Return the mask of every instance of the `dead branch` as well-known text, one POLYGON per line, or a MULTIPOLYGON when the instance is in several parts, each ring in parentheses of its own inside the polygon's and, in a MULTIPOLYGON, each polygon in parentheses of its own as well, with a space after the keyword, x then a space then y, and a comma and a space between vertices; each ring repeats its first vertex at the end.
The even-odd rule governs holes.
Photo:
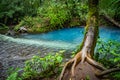
POLYGON ((109 16, 110 15, 104 14, 102 14, 103 17, 112 23, 116 26, 120 27, 120 24, 109 16))
POLYGON ((98 74, 96 74, 96 76, 101 77, 105 75, 107 75, 113 72, 115 72, 120 71, 120 68, 111 68, 113 69, 109 69, 102 72, 98 74))

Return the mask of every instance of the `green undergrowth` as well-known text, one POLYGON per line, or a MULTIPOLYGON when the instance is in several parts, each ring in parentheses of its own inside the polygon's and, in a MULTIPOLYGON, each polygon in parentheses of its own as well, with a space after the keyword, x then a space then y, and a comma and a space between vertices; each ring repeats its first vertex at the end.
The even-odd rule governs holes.
MULTIPOLYGON (((88 17, 87 14, 89 8, 88 7, 88 0, 21 0, 13 0, 15 1, 9 0, 0 0, 0 23, 7 25, 7 26, 16 25, 15 30, 17 30, 20 28, 18 27, 24 26, 30 29, 29 32, 43 32, 48 31, 52 29, 53 30, 57 28, 57 29, 68 26, 76 26, 85 25, 86 19, 88 17), (44 28, 46 27, 51 27, 49 28, 44 28), (38 28, 38 27, 42 27, 43 28, 38 28)), ((100 0, 99 5, 99 11, 100 15, 108 15, 112 18, 119 23, 120 15, 120 3, 119 5, 120 1, 118 0, 100 0)), ((103 16, 100 16, 100 24, 103 25, 108 24, 112 25, 106 20, 103 20, 105 19, 101 17, 103 16)))
POLYGON ((4 24, 0 23, 0 33, 4 33, 9 29, 8 26, 7 26, 4 24))
POLYGON ((60 74, 62 67, 61 65, 63 60, 63 55, 64 51, 59 51, 59 52, 54 54, 54 55, 51 53, 50 53, 44 57, 37 56, 33 56, 33 58, 29 60, 28 59, 25 63, 25 67, 22 69, 20 70, 23 70, 22 74, 20 76, 19 73, 20 69, 15 69, 17 70, 12 71, 10 75, 8 76, 7 80, 41 80, 43 78, 48 78, 52 77, 57 78, 58 75, 60 74))
POLYGON ((37 11, 37 16, 33 17, 27 16, 28 17, 24 17, 24 18, 15 28, 15 30, 18 30, 21 26, 25 26, 28 30, 28 32, 42 32, 51 31, 51 30, 63 28, 63 24, 68 20, 70 19, 70 12, 66 7, 66 5, 61 3, 55 2, 51 2, 49 3, 45 3, 46 6, 39 7, 37 11))
POLYGON ((94 58, 96 58, 94 59, 102 63, 102 65, 103 63, 105 67, 106 66, 108 68, 116 67, 120 67, 120 53, 119 55, 120 49, 120 43, 119 42, 110 40, 105 42, 101 40, 98 40, 96 49, 94 58))
MULTIPOLYGON (((103 64, 106 68, 110 69, 111 68, 120 68, 120 53, 119 55, 120 51, 120 43, 119 42, 110 40, 105 42, 99 39, 97 43, 97 45, 94 57, 95 60, 103 64)), ((111 74, 109 75, 116 80, 120 80, 120 72, 116 72, 111 74)))
POLYGON ((8 75, 9 75, 6 80, 22 80, 22 78, 20 77, 18 72, 21 70, 19 68, 13 69, 15 68, 10 68, 8 71, 8 75))
POLYGON ((48 2, 43 2, 44 6, 43 4, 42 6, 37 8, 36 16, 29 16, 29 15, 24 17, 21 21, 19 21, 18 25, 15 26, 14 30, 17 31, 20 27, 25 26, 23 27, 27 28, 28 32, 31 33, 39 33, 46 32, 54 30, 63 28, 68 27, 83 25, 83 23, 85 23, 87 17, 88 7, 85 2, 75 1, 69 1, 61 2, 63 1, 58 2, 54 1, 46 1, 48 2))

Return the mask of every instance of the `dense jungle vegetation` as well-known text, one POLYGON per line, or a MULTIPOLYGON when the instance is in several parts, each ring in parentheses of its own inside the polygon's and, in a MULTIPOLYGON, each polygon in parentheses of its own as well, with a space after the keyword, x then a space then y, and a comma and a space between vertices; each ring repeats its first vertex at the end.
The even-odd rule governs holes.
MULTIPOLYGON (((12 30, 16 32, 14 33, 19 33, 20 28, 22 27, 26 28, 28 33, 42 33, 60 29, 64 28, 75 27, 86 25, 86 20, 87 22, 89 8, 88 3, 89 5, 88 0, 0 0, 0 33, 5 33, 10 30, 12 30)), ((8 75, 7 80, 56 80, 60 74, 63 66, 64 64, 64 57, 63 55, 65 51, 59 51, 58 53, 51 55, 53 54, 48 53, 45 57, 33 56, 33 58, 25 62, 25 64, 24 68, 16 69, 12 69, 12 68, 8 71, 8 75)), ((102 64, 107 68, 120 68, 120 43, 115 41, 111 41, 105 42, 101 40, 101 38, 97 40, 97 46, 95 50, 95 54, 93 57, 96 61, 102 64)), ((120 27, 120 0, 99 0, 99 20, 100 26, 104 25, 111 26, 120 27)), ((110 73, 109 77, 114 80, 119 80, 120 78, 120 71, 114 73, 110 73)), ((71 58, 78 52, 79 48, 74 51, 70 53, 72 53, 71 58)), ((90 80, 88 75, 88 77, 86 77, 86 80, 90 80)))
MULTIPOLYGON (((87 19, 88 5, 87 0, 1 0, 0 3, 0 25, 1 29, 5 29, 12 28, 17 31, 19 28, 23 26, 29 30, 27 31, 32 33, 40 32, 45 32, 66 27, 70 27, 75 26, 85 25, 86 17, 87 19)), ((104 15, 108 15, 111 18, 118 22, 120 21, 120 11, 119 13, 120 7, 120 1, 118 0, 100 0, 99 8, 100 17, 100 21, 101 25, 107 25, 105 24, 114 25, 109 22, 109 21, 104 19, 104 15)))

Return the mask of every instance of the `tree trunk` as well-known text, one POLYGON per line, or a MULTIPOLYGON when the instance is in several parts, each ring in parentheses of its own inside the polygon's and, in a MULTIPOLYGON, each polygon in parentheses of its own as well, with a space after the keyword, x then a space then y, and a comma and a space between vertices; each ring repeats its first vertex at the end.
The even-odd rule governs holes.
POLYGON ((94 53, 94 48, 95 48, 98 35, 99 31, 98 33, 98 0, 89 0, 89 9, 87 23, 86 21, 85 33, 83 41, 81 48, 82 52, 86 51, 85 52, 84 54, 89 54, 92 58, 94 53))
POLYGON ((89 9, 87 23, 86 21, 85 33, 83 41, 79 52, 76 54, 74 58, 68 61, 63 68, 63 69, 60 76, 59 80, 83 80, 87 79, 92 80, 102 80, 100 79, 104 77, 103 73, 106 74, 106 72, 112 72, 110 71, 106 71, 106 68, 105 68, 100 64, 97 62, 93 60, 94 50, 96 45, 98 34, 99 33, 98 30, 98 1, 100 0, 88 0, 89 4, 89 9), (102 73, 102 77, 101 75, 100 73, 102 73))

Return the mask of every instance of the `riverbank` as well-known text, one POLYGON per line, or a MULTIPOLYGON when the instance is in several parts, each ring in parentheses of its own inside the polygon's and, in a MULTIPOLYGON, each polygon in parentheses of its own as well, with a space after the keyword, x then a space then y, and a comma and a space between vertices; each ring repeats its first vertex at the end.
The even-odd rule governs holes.
MULTIPOLYGON (((47 48, 46 47, 31 45, 21 44, 13 42, 1 41, 0 42, 0 73, 1 71, 0 76, 0 80, 5 80, 8 75, 7 74, 11 67, 12 68, 23 68, 25 63, 24 63, 25 61, 30 59, 34 56, 36 55, 42 57, 43 57, 49 53, 55 54, 57 52, 61 50, 65 50, 63 49, 47 48)), ((66 50, 64 55, 66 55, 67 57, 71 57, 70 56, 71 51, 70 50, 66 50), (69 56, 68 55, 69 53, 69 56)), ((68 60, 68 58, 65 58, 65 60, 68 60)))

